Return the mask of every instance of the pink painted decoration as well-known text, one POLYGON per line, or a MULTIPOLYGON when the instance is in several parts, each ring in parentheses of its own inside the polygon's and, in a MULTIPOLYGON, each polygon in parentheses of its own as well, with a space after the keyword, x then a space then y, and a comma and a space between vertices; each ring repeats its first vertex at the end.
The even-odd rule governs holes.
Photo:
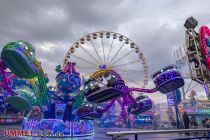
POLYGON ((203 54, 205 58, 206 63, 209 70, 210 70, 210 57, 208 53, 208 47, 206 43, 206 37, 207 35, 210 39, 210 31, 208 27, 206 26, 202 26, 200 29, 200 41, 202 49, 203 54))

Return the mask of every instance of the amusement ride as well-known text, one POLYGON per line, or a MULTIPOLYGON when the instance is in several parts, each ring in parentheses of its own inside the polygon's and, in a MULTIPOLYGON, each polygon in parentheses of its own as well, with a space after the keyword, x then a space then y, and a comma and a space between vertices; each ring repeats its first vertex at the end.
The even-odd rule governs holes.
POLYGON ((57 132, 62 132, 66 136, 79 136, 92 135, 94 132, 93 125, 93 121, 100 119, 116 104, 120 109, 119 115, 111 122, 114 124, 120 122, 124 124, 130 122, 135 124, 134 117, 151 109, 153 104, 152 100, 144 94, 154 93, 157 91, 166 94, 176 90, 184 85, 184 80, 182 76, 175 65, 169 65, 154 73, 151 77, 154 83, 155 87, 151 89, 146 88, 148 81, 148 66, 143 52, 137 44, 127 37, 118 33, 106 31, 101 31, 88 34, 82 37, 71 46, 67 52, 62 65, 58 65, 55 70, 58 73, 56 77, 56 86, 47 86, 48 78, 42 69, 41 64, 35 57, 35 50, 33 46, 26 41, 18 41, 9 43, 5 45, 1 53, 0 65, 1 77, 1 81, 0 85, 2 90, 6 93, 6 101, 15 108, 23 112, 24 117, 23 130, 34 130, 36 136, 42 136, 39 130, 53 130, 48 136, 56 136, 57 132), (44 119, 41 115, 41 112, 44 113, 44 119))

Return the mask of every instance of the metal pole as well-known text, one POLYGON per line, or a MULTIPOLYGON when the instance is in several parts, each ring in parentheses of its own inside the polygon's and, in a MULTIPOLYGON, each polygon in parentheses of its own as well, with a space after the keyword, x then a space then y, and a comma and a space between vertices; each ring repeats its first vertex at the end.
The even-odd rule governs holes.
POLYGON ((180 127, 179 120, 179 116, 178 103, 176 92, 175 90, 174 92, 174 94, 175 98, 174 96, 175 100, 175 107, 176 117, 177 125, 177 129, 181 128, 180 127))
POLYGON ((175 105, 176 117, 177 125, 177 129, 179 129, 180 128, 179 123, 179 117, 178 112, 179 114, 178 107, 179 106, 175 105))
POLYGON ((135 138, 135 140, 138 140, 138 135, 136 133, 135 138))
POLYGON ((185 94, 184 86, 180 89, 182 89, 183 98, 185 101, 186 97, 185 99, 186 92, 185 94))

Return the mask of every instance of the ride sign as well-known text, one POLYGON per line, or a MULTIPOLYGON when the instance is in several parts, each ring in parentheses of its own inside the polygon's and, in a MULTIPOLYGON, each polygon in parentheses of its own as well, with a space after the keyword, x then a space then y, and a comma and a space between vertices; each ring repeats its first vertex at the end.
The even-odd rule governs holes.
POLYGON ((167 94, 167 102, 168 106, 173 106, 178 105, 181 101, 181 93, 179 89, 176 90, 172 92, 168 93, 167 94))

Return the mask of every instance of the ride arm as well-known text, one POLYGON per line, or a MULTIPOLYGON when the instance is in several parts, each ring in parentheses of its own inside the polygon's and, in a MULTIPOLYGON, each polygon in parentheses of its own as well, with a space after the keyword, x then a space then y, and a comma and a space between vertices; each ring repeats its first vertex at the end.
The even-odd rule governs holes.
POLYGON ((153 93, 157 91, 157 89, 156 88, 150 89, 136 88, 129 88, 124 90, 126 91, 124 92, 130 92, 134 91, 139 92, 149 93, 153 93))
POLYGON ((102 113, 104 113, 109 110, 109 108, 113 105, 116 100, 117 99, 114 99, 110 101, 105 107, 102 111, 102 113))

